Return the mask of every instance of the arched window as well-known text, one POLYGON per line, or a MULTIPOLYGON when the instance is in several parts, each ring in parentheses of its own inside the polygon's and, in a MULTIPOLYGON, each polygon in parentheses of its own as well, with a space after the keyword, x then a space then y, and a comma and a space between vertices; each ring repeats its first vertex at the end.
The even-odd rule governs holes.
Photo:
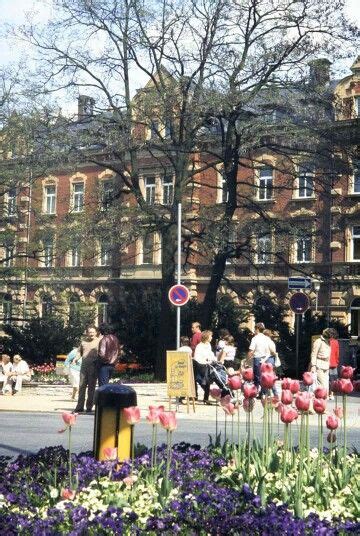
POLYGON ((41 299, 41 317, 43 318, 51 315, 53 311, 53 304, 52 297, 48 294, 44 294, 41 299))
POLYGON ((253 308, 256 322, 261 322, 265 323, 265 326, 270 328, 273 322, 273 318, 276 311, 277 307, 271 300, 271 299, 266 296, 260 296, 256 301, 253 308))
POLYGON ((9 294, 5 294, 3 297, 2 301, 3 319, 3 323, 6 324, 10 324, 12 316, 12 296, 9 294))
POLYGON ((354 298, 350 306, 351 320, 351 335, 354 336, 359 336, 360 334, 360 298, 354 298))
POLYGON ((99 296, 97 304, 97 320, 99 326, 103 323, 107 323, 109 320, 109 302, 107 294, 103 294, 99 296))
POLYGON ((80 299, 78 295, 74 294, 72 294, 69 299, 69 322, 72 323, 76 322, 79 318, 80 314, 80 299))

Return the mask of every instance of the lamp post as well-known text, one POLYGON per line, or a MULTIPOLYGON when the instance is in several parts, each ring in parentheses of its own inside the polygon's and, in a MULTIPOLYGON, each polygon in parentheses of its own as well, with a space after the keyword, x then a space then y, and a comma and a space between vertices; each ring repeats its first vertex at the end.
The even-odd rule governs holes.
POLYGON ((321 282, 317 280, 318 281, 314 281, 314 289, 316 293, 315 311, 317 314, 318 310, 318 295, 320 288, 321 282))

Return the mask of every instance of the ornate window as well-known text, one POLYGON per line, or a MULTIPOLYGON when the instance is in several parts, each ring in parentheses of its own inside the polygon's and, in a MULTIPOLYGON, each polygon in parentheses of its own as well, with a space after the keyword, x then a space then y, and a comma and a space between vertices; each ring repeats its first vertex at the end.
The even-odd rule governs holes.
POLYGON ((51 184, 53 185, 46 185, 44 188, 44 212, 47 214, 55 214, 56 212, 56 185, 51 184))
POLYGON ((146 177, 145 180, 145 198, 146 202, 150 205, 152 205, 155 203, 156 183, 155 177, 146 177))
POLYGON ((304 167, 300 167, 298 175, 297 196, 299 198, 309 198, 314 196, 314 171, 312 167, 311 169, 304 167))

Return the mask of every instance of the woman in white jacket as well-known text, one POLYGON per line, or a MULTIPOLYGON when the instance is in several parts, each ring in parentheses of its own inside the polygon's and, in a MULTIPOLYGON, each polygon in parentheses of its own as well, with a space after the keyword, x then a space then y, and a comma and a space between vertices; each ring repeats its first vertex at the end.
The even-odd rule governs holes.
POLYGON ((216 357, 212 350, 211 345, 212 335, 213 335, 211 331, 206 330, 201 333, 201 342, 196 346, 194 356, 194 360, 196 368, 196 380, 204 391, 204 404, 210 404, 209 400, 209 394, 210 388, 208 364, 216 362, 216 357))

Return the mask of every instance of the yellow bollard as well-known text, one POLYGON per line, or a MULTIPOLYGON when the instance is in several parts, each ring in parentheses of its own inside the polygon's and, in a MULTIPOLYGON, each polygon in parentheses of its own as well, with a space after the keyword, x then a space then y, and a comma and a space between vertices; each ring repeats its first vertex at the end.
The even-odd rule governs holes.
POLYGON ((122 461, 131 457, 133 437, 132 436, 132 427, 126 423, 122 409, 137 405, 137 395, 133 388, 122 385, 108 384, 97 389, 95 393, 95 412, 94 435, 94 455, 97 460, 105 460, 104 449, 108 447, 117 449, 118 456, 118 460, 122 461))

